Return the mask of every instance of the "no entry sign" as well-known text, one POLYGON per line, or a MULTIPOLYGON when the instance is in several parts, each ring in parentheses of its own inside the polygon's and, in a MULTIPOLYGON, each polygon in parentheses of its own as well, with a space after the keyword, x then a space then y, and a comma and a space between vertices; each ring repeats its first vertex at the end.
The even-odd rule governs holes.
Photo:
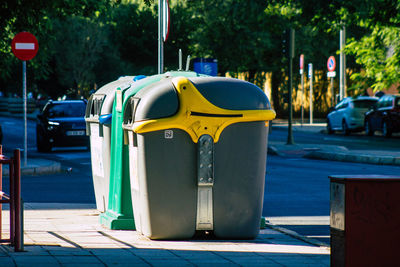
POLYGON ((35 36, 32 34, 28 32, 20 32, 13 38, 11 46, 12 46, 12 51, 17 58, 21 60, 25 61, 33 59, 36 55, 38 51, 39 45, 38 47, 38 42, 35 36))

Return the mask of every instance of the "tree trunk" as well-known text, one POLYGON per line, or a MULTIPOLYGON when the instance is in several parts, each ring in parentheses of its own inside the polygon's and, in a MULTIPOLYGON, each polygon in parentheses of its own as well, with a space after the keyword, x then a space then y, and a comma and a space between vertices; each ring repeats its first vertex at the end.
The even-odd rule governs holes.
POLYGON ((279 89, 281 82, 282 76, 280 71, 273 71, 271 77, 271 91, 272 105, 278 117, 282 110, 280 102, 281 95, 279 89))

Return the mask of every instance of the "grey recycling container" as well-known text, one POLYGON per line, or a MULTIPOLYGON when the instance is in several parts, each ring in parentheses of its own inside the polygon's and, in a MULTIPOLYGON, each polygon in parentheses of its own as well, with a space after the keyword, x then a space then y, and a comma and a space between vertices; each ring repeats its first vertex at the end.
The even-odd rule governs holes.
POLYGON ((248 239, 255 238, 259 231, 263 199, 267 149, 268 122, 276 116, 264 92, 253 84, 235 79, 216 77, 178 77, 162 80, 143 89, 130 99, 130 103, 125 106, 123 128, 129 147, 129 160, 132 201, 136 230, 152 239, 181 239, 193 237, 196 231, 210 231, 218 238, 235 239, 248 239))
POLYGON ((110 163, 111 137, 111 117, 113 104, 115 96, 115 92, 118 87, 126 83, 135 79, 135 76, 124 76, 115 81, 109 83, 100 88, 90 96, 86 109, 85 117, 86 125, 86 131, 90 138, 91 163, 92 167, 92 173, 95 196, 97 210, 101 212, 106 212, 109 195, 110 163))

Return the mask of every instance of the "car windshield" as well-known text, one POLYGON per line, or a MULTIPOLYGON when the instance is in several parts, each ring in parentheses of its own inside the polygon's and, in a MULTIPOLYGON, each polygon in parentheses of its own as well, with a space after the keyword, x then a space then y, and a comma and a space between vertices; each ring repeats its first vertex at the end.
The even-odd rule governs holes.
POLYGON ((79 102, 75 103, 54 103, 51 105, 49 105, 46 112, 49 114, 49 117, 84 117, 86 105, 82 102, 83 103, 79 102))
POLYGON ((377 101, 378 100, 374 100, 370 99, 372 100, 357 100, 352 103, 354 103, 354 107, 357 108, 369 108, 374 105, 377 101))

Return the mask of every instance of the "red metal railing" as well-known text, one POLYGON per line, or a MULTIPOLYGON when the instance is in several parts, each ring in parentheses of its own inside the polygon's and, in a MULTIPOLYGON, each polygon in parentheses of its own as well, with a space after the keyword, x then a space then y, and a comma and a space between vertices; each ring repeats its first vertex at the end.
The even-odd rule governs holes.
POLYGON ((7 157, 2 154, 2 148, 0 144, 0 243, 9 243, 13 246, 15 251, 22 251, 23 244, 22 239, 22 233, 21 206, 21 184, 20 159, 20 150, 15 148, 14 152, 14 156, 11 158, 7 157), (4 202, 10 205, 10 234, 8 239, 2 239, 2 206, 4 202), (6 194, 3 190, 2 175, 2 165, 6 163, 9 167, 10 193, 6 194))

